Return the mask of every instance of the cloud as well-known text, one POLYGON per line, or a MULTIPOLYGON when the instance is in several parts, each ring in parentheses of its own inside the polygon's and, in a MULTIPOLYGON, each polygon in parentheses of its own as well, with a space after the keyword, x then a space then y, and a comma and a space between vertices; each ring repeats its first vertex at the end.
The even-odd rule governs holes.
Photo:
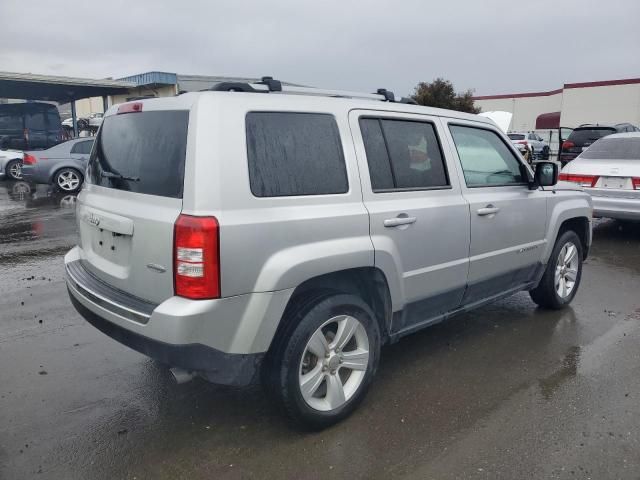
POLYGON ((371 91, 382 86, 407 95, 417 83, 441 76, 452 80, 459 90, 471 88, 482 94, 557 88, 567 82, 640 76, 640 31, 636 24, 640 14, 640 1, 548 0, 527 3, 502 0, 433 2, 425 0, 381 1, 330 0, 313 2, 286 0, 229 2, 185 0, 165 3, 150 0, 101 2, 69 1, 2 0, 0 17, 5 19, 0 36, 0 65, 2 70, 93 77, 119 77, 156 69, 187 74, 274 76, 288 81, 329 88, 371 91))

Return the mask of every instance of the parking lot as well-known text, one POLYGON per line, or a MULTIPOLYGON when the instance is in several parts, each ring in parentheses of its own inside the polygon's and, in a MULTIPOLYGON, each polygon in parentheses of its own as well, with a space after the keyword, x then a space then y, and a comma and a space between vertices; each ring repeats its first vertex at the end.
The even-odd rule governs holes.
POLYGON ((74 198, 22 183, 1 182, 0 187, 0 466, 1 479, 232 478, 638 478, 640 463, 640 363, 640 226, 605 220, 595 222, 593 250, 585 266, 582 285, 571 308, 561 311, 542 311, 523 293, 428 329, 383 349, 380 373, 362 407, 346 421, 318 434, 294 430, 257 387, 245 389, 222 388, 199 380, 176 386, 165 367, 111 340, 86 323, 70 305, 64 284, 62 256, 75 242, 74 198))

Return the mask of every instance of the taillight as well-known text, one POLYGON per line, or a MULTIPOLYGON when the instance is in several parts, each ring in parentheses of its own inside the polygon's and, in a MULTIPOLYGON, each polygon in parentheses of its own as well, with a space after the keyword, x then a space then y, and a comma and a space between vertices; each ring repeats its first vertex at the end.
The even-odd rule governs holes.
POLYGON ((219 225, 215 217, 203 217, 184 215, 180 215, 175 223, 174 232, 174 286, 176 295, 192 299, 211 299, 220 297, 219 225))
POLYGON ((518 141, 515 143, 519 144, 528 145, 528 144, 527 140, 520 140, 522 141, 518 141))
POLYGON ((567 150, 575 146, 576 145, 572 142, 567 140, 562 143, 562 150, 567 150))
POLYGON ((131 103, 125 103, 119 106, 116 114, 132 113, 137 112, 141 112, 143 108, 143 104, 140 102, 135 102, 131 103))
POLYGON ((636 190, 640 190, 640 177, 633 177, 632 180, 633 188, 636 190))
POLYGON ((23 157, 23 164, 28 165, 32 165, 37 163, 37 158, 34 156, 30 154, 25 153, 23 157))
POLYGON ((579 184, 584 187, 594 187, 597 182, 599 178, 598 176, 586 175, 577 175, 571 174, 561 173, 558 178, 559 180, 566 181, 579 184))

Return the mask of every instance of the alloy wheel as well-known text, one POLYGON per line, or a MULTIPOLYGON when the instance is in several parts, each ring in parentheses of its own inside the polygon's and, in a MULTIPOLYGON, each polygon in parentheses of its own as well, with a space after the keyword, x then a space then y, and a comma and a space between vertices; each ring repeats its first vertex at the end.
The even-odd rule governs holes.
POLYGON ((77 189, 80 183, 80 179, 78 174, 71 170, 66 170, 58 174, 57 179, 57 184, 62 190, 67 191, 73 191, 77 189))
POLYGON ((571 242, 567 242, 562 248, 559 253, 556 265, 554 283, 558 296, 563 299, 570 296, 575 286, 577 278, 579 265, 579 260, 578 256, 579 252, 577 246, 571 242))
POLYGON ((369 340, 365 329, 361 322, 349 315, 339 315, 328 320, 314 332, 308 341, 303 353, 299 369, 299 385, 302 396, 305 401, 311 408, 321 411, 328 411, 337 409, 350 400, 355 394, 365 378, 370 359, 369 340))
POLYGON ((22 167, 20 162, 15 162, 10 165, 9 169, 9 173, 10 175, 13 179, 18 180, 22 179, 22 173, 21 169, 22 167))

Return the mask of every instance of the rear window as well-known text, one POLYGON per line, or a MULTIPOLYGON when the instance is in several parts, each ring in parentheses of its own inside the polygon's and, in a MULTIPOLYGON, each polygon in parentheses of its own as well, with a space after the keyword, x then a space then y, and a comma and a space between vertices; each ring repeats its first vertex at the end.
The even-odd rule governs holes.
POLYGON ((349 190, 344 157, 337 126, 334 116, 327 114, 297 113, 285 112, 252 112, 247 114, 246 119, 247 151, 251 192, 258 197, 270 197, 345 193, 349 190))
POLYGON ((619 160, 635 160, 640 161, 640 136, 633 138, 605 138, 598 141, 592 145, 580 155, 580 158, 590 159, 619 160))
POLYGON ((525 135, 523 134, 508 134, 508 137, 512 140, 523 140, 525 139, 525 135))
POLYGON ((617 132, 614 128, 601 128, 578 128, 573 130, 568 139, 577 145, 581 145, 587 143, 592 143, 601 138, 617 132))
POLYGON ((145 194, 177 198, 182 198, 188 122, 188 111, 150 111, 152 112, 131 113, 109 116, 104 120, 89 162, 88 177, 90 183, 105 187, 145 194))

